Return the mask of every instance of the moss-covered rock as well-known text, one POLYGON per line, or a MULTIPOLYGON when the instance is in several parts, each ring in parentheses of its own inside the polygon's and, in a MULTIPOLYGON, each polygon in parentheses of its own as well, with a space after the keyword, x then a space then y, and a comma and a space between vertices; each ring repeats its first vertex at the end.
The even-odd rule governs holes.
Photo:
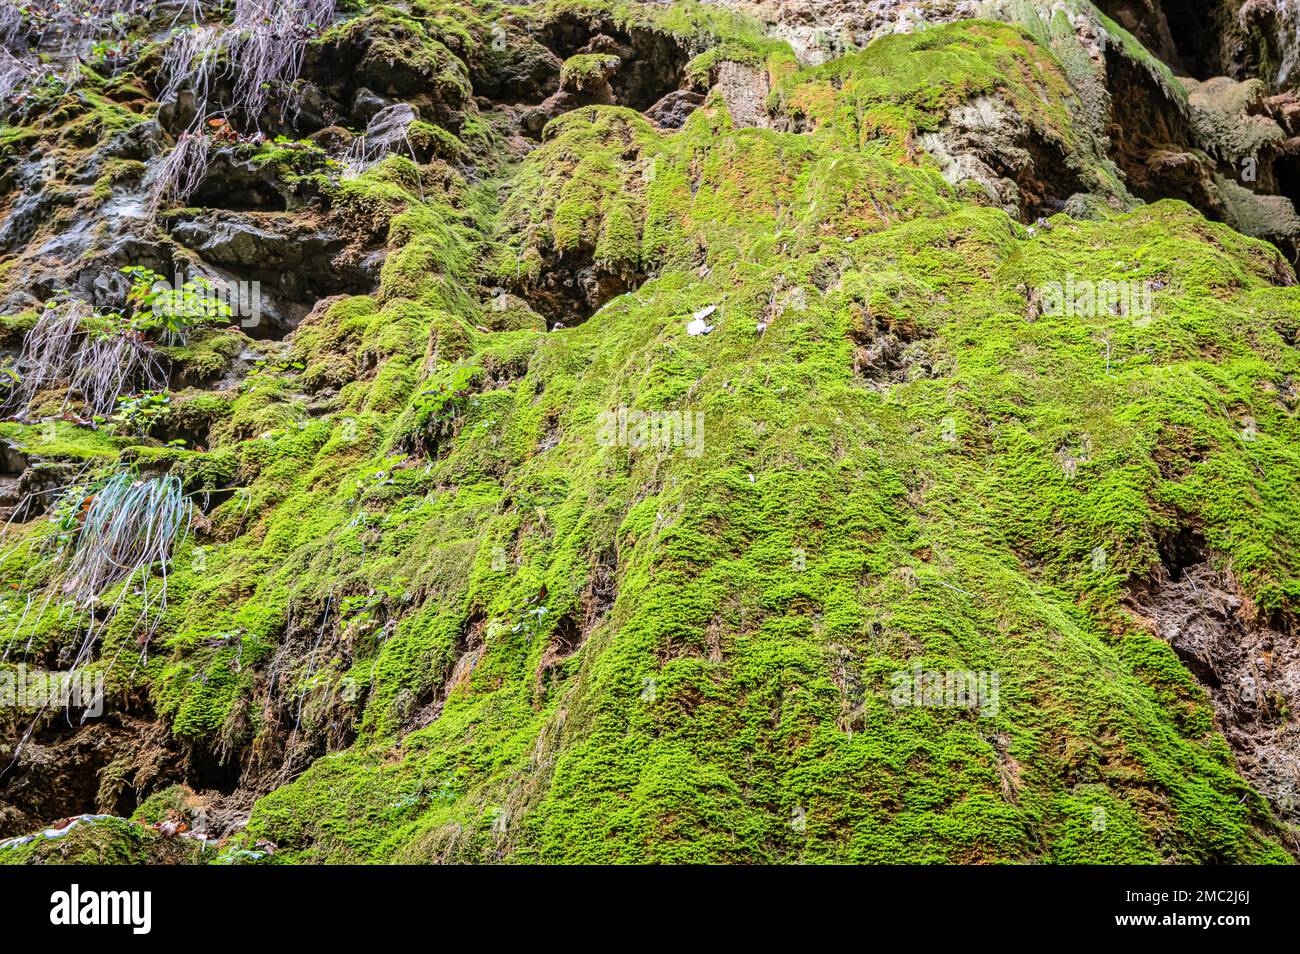
MULTIPOLYGON (((1002 17, 928 26, 804 68, 754 21, 707 5, 561 0, 523 8, 425 1, 366 6, 313 43, 307 73, 341 62, 375 94, 419 107, 423 147, 343 170, 346 136, 238 145, 244 158, 314 182, 305 207, 239 215, 331 219, 366 236, 368 287, 322 298, 282 342, 211 330, 169 350, 171 411, 146 437, 124 438, 54 414, 0 424, 13 453, 99 474, 123 465, 178 478, 196 514, 165 560, 166 604, 125 587, 95 613, 27 615, 91 492, 61 496, 52 515, 7 526, 0 558, 0 655, 71 658, 87 640, 119 698, 156 724, 161 770, 120 780, 132 822, 106 817, 0 849, 0 861, 517 862, 1291 862, 1298 816, 1262 745, 1294 752, 1300 726, 1283 653, 1261 669, 1267 743, 1222 731, 1238 699, 1169 635, 1168 588, 1194 568, 1232 595, 1238 628, 1286 643, 1300 598, 1299 286, 1281 251, 1172 199, 1140 203, 1106 146, 1092 86, 1110 75, 1078 59, 1077 3, 1047 20, 1025 4, 1002 4, 1002 17), (598 77, 613 101, 562 109, 530 140, 529 111, 560 93, 588 93, 598 77), (225 821, 218 850, 155 829, 203 810, 225 821), (736 67, 772 92, 740 121, 719 79, 736 67), (665 78, 694 108, 671 130, 645 118, 665 78), (933 695, 936 676, 967 688, 933 695)), ((1115 26, 1123 61, 1162 89, 1169 72, 1115 26)), ((26 304, 4 326, 15 344, 32 329, 26 304)), ((1167 96, 1171 126, 1188 116, 1173 84, 1167 96)))

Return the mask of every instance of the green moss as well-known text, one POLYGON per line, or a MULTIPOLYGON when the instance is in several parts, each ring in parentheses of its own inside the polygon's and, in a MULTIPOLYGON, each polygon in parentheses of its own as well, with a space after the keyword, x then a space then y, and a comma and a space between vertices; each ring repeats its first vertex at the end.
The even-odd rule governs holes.
MULTIPOLYGON (((1026 324, 1004 297, 1031 263, 1096 273, 1096 256, 1183 265, 1187 303, 1160 303, 1157 323, 1211 301, 1223 277, 1201 271, 1197 218, 1170 203, 1109 223, 1059 223, 1046 239, 1016 238, 997 211, 918 219, 823 253, 852 259, 830 294, 809 290, 755 345, 745 296, 731 296, 719 330, 700 344, 681 338, 685 317, 711 293, 664 277, 566 336, 546 337, 510 398, 478 414, 467 404, 435 466, 450 476, 487 450, 473 426, 483 413, 527 456, 557 410, 564 422, 560 446, 514 465, 512 508, 486 523, 474 568, 446 566, 433 579, 464 579, 485 624, 441 604, 408 614, 377 660, 349 670, 372 690, 365 719, 382 738, 471 651, 482 654, 447 699, 437 722, 396 742, 396 762, 382 744, 318 763, 300 782, 260 802, 251 831, 283 840, 293 858, 474 858, 504 843, 518 860, 1130 860, 1283 857, 1258 834, 1264 822, 1215 738, 1206 700, 1166 648, 1134 633, 1116 645, 1098 620, 1112 620, 1119 594, 1099 595, 1086 556, 1104 541, 1115 568, 1147 566, 1162 519, 1150 443, 1138 435, 1172 412, 1120 401, 1097 408, 1096 382, 1108 382, 1102 353, 1076 345, 1071 320, 1026 324), (855 382, 846 338, 867 305, 884 320, 911 315, 958 356, 953 386, 921 378, 892 388, 888 403, 855 382), (708 415, 704 455, 637 454, 593 444, 595 410, 628 401, 669 408, 689 392, 708 415), (1003 674, 1002 713, 987 727, 946 710, 894 710, 886 699, 889 673, 919 663, 932 668, 994 668, 1003 674), (572 661, 540 669, 559 619, 580 608, 602 541, 614 540, 621 556, 618 601, 572 661), (1080 416, 1107 457, 1084 465, 1097 479, 1068 478, 1054 459, 1061 423, 1080 416), (917 510, 905 501, 915 469, 932 482, 928 497, 979 501, 977 508, 917 510), (1019 408, 986 451, 977 439, 1010 392, 1019 408), (1065 365, 1036 368, 1007 357, 1030 345, 1065 365), (502 572, 491 567, 492 540, 523 548, 502 572), (964 421, 955 449, 936 436, 944 414, 964 421), (544 582, 550 594, 538 623, 521 609, 544 582), (975 512, 1019 530, 1001 544, 975 512), (1026 575, 1013 555, 1027 546, 1044 574, 1026 575), (1079 739, 1080 754, 1044 745, 1053 738, 1079 739), (634 495, 653 470, 655 493, 639 502, 634 495), (807 550, 806 570, 791 567, 792 548, 807 550), (1158 244, 1177 233, 1178 254, 1158 244), (689 354, 708 350, 707 368, 689 354)), ((1147 364, 1135 346, 1119 377, 1162 394, 1186 392, 1147 364)), ((760 281, 763 270, 734 263, 714 291, 760 281)), ((1235 239, 1246 264, 1258 253, 1235 239)))
POLYGON ((180 839, 169 839, 153 829, 118 818, 105 818, 77 822, 65 832, 52 838, 43 834, 24 844, 8 848, 0 848, 0 864, 66 864, 79 865, 180 864, 193 863, 199 859, 202 849, 196 842, 180 839))
POLYGON ((407 137, 413 148, 419 153, 450 161, 464 159, 467 151, 461 140, 441 127, 417 120, 410 124, 407 131, 407 137))
POLYGON ((613 271, 636 271, 641 262, 640 235, 645 214, 645 177, 642 173, 656 150, 658 137, 647 121, 631 110, 619 107, 594 107, 567 112, 548 126, 549 142, 527 159, 501 216, 508 233, 498 250, 494 270, 507 280, 538 277, 548 254, 589 255, 613 271))
POLYGON ((616 56, 605 54, 576 54, 565 61, 561 69, 560 80, 562 88, 575 92, 583 92, 600 87, 619 66, 622 61, 616 56))
POLYGON ((1071 119, 1068 104, 1075 95, 1053 57, 1015 27, 988 22, 972 21, 937 25, 919 32, 886 36, 861 51, 786 78, 773 94, 785 109, 816 124, 831 124, 861 144, 882 135, 899 138, 910 130, 934 130, 950 108, 980 95, 1005 95, 1016 112, 1028 120, 1035 120, 1073 149, 1076 144, 1070 139, 1071 119))
POLYGON ((34 310, 26 310, 16 314, 0 316, 0 343, 12 347, 16 345, 20 346, 23 339, 27 332, 31 330, 39 319, 39 313, 34 310))
POLYGON ((194 333, 185 345, 159 347, 158 351, 169 360, 181 379, 199 382, 206 382, 223 373, 230 365, 231 361, 249 346, 250 340, 243 332, 233 328, 207 328, 194 333))
POLYGON ((410 15, 393 6, 377 5, 363 15, 336 23, 314 42, 325 57, 336 56, 342 47, 360 47, 364 52, 354 71, 357 79, 380 94, 412 97, 423 109, 425 119, 437 122, 456 132, 463 121, 465 112, 472 109, 472 91, 465 63, 442 42, 445 37, 437 22, 410 15))
POLYGON ((136 160, 114 158, 105 163, 103 171, 93 188, 93 194, 96 200, 102 202, 110 198, 114 186, 124 182, 138 181, 143 175, 145 171, 144 163, 136 160))
POLYGON ((0 437, 28 455, 45 459, 86 461, 115 459, 123 447, 132 444, 131 440, 114 436, 102 430, 92 430, 59 420, 50 420, 40 424, 28 425, 11 422, 0 422, 0 437))
POLYGON ((194 793, 187 786, 176 784, 155 793, 139 805, 129 820, 146 825, 154 825, 172 818, 178 818, 188 812, 194 800, 194 793))
MULTIPOLYGON (((170 732, 198 751, 265 755, 306 770, 256 801, 244 839, 276 842, 274 861, 1284 863, 1289 832, 1239 774, 1204 689, 1128 609, 1128 589, 1151 577, 1170 534, 1197 533, 1256 613, 1291 621, 1300 592, 1300 432, 1283 396, 1299 373, 1300 293, 1278 252, 1171 201, 1080 222, 1060 214, 1034 232, 947 184, 913 140, 971 98, 998 96, 1066 152, 1087 151, 1085 109, 1046 33, 978 20, 888 37, 828 65, 795 72, 752 22, 706 5, 643 6, 567 0, 510 12, 532 24, 572 20, 669 30, 690 48, 700 77, 728 58, 766 66, 779 83, 773 101, 802 132, 738 128, 716 97, 671 133, 620 107, 585 107, 558 117, 526 158, 478 160, 462 98, 463 168, 393 157, 329 193, 334 210, 388 231, 379 289, 319 309, 229 395, 177 394, 174 413, 211 431, 208 450, 122 445, 62 423, 44 450, 68 458, 131 457, 210 493, 200 529, 169 567, 169 598, 143 661, 126 619, 108 626, 100 656, 124 659, 112 676, 146 693, 170 732), (1030 306, 1036 291, 1069 277, 1158 283, 1150 314, 1055 314, 1030 306), (633 284, 585 321, 545 334, 530 294, 590 270, 633 284), (999 699, 988 709, 899 703, 892 688, 916 669, 997 675, 999 699), (645 413, 675 415, 677 442, 635 447, 616 422, 645 413), (687 335, 692 315, 712 306, 710 335, 687 335)), ((334 26, 323 44, 369 30, 375 55, 400 57, 420 76, 444 61, 434 42, 469 70, 486 51, 496 7, 420 2, 334 26)), ((40 563, 14 556, 0 570, 18 589, 40 563)), ((185 807, 175 790, 145 803, 144 820, 185 807)), ((53 623, 39 632, 39 650, 56 654, 72 637, 53 623)), ((0 436, 28 446, 41 430, 9 422, 0 436)), ((1095 163, 1093 185, 1106 194, 1108 169, 1095 163)))

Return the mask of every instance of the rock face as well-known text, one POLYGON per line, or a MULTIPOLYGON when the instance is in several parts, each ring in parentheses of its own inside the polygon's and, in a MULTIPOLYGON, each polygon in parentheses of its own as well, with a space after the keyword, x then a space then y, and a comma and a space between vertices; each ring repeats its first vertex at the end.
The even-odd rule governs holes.
POLYGON ((201 4, 197 26, 142 2, 115 20, 90 3, 63 33, 2 19, 0 184, 0 765, 0 862, 101 861, 739 862, 1288 862, 1300 857, 1300 504, 1300 284, 1300 110, 1294 4, 1261 2, 919 0, 494 5, 466 0, 399 5, 285 1, 268 25, 233 25, 221 5, 201 4), (193 49, 216 37, 224 59, 211 71, 193 49))
POLYGON ((1154 634, 1171 645, 1183 663, 1209 691, 1216 710, 1216 719, 1237 754, 1242 773, 1266 796, 1290 825, 1300 820, 1300 778, 1294 757, 1299 729, 1288 708, 1300 689, 1300 648, 1293 636, 1270 628, 1266 619, 1252 618, 1253 607, 1228 574, 1215 571, 1207 561, 1159 573, 1151 585, 1135 595, 1138 618, 1149 623, 1154 634))

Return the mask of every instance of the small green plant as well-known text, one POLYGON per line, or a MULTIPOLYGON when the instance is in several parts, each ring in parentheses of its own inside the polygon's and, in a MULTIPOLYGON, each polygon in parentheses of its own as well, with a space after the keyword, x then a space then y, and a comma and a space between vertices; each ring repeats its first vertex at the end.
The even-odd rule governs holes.
POLYGON ((160 332, 169 343, 184 342, 193 330, 219 323, 232 315, 231 305, 218 295, 212 283, 201 276, 193 276, 179 288, 174 288, 158 273, 145 267, 132 266, 121 269, 133 281, 128 297, 128 302, 133 310, 132 319, 133 325, 143 331, 160 332))
POLYGON ((156 424, 167 417, 171 411, 171 401, 169 393, 164 391, 148 391, 138 395, 118 397, 117 410, 106 422, 117 433, 135 436, 146 436, 156 424))
POLYGON ((440 450, 454 436, 457 422, 463 414, 474 388, 475 380, 474 369, 460 367, 453 370, 450 380, 435 387, 424 390, 417 397, 414 408, 415 425, 411 438, 413 449, 435 458, 440 450))
POLYGON ((130 44, 124 40, 96 42, 92 48, 90 58, 91 65, 98 69, 114 69, 125 61, 128 55, 130 44))

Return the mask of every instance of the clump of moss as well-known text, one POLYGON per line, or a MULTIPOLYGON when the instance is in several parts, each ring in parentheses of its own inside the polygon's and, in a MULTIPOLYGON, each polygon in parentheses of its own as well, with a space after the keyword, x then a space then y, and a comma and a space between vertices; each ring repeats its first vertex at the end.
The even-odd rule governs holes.
POLYGON ((143 176, 145 169, 144 163, 137 160, 114 158, 105 163, 101 176, 96 180, 92 193, 95 199, 100 202, 106 201, 111 197, 114 186, 124 183, 136 182, 143 176))
POLYGON ((467 112, 473 109, 472 92, 465 63, 442 43, 437 29, 422 18, 405 14, 393 7, 384 6, 359 17, 334 24, 315 43, 324 61, 350 62, 356 81, 381 94, 408 97, 426 119, 455 132, 459 130, 467 112), (360 51, 358 60, 352 51, 360 51))
POLYGON ((548 130, 549 142, 527 160, 501 216, 508 232, 497 253, 494 271, 515 281, 524 276, 536 280, 549 255, 587 256, 613 271, 636 271, 642 262, 641 236, 645 215, 645 168, 656 150, 658 136, 648 122, 631 110, 619 107, 593 107, 568 113, 552 122, 548 130))
POLYGON ((561 88, 573 92, 584 92, 599 88, 605 85, 610 77, 618 68, 621 62, 618 56, 607 54, 577 54, 568 58, 563 64, 560 75, 561 88))
POLYGON ((40 833, 31 841, 5 849, 0 848, 0 864, 138 865, 143 864, 192 864, 200 860, 203 846, 192 840, 170 838, 149 827, 118 818, 106 817, 76 822, 65 832, 53 835, 40 833))

